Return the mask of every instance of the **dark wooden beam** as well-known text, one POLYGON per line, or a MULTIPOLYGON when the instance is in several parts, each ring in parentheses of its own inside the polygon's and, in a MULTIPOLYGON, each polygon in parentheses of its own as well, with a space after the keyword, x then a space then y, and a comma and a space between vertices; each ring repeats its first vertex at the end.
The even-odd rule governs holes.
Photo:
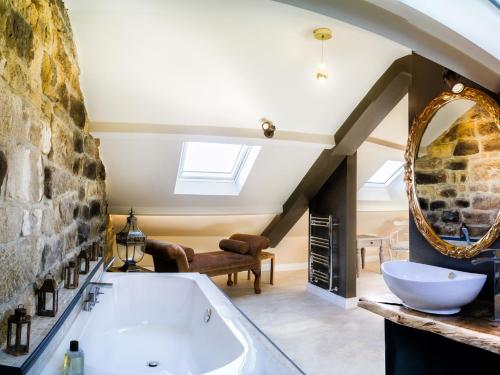
POLYGON ((376 82, 335 134, 335 147, 323 151, 287 200, 283 206, 283 212, 275 217, 262 234, 270 238, 272 247, 276 246, 306 211, 310 201, 318 192, 346 156, 354 154, 361 145, 369 136, 372 132, 409 90, 409 86, 411 79, 411 62, 412 56, 408 55, 394 61, 376 82))

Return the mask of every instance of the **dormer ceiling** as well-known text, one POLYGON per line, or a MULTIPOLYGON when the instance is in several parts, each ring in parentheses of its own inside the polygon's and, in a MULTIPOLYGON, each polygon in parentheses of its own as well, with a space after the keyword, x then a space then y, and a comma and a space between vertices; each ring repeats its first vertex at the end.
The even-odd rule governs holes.
POLYGON ((132 204, 139 213, 179 215, 280 213, 283 204, 323 150, 333 146, 333 135, 374 83, 394 60, 410 53, 409 49, 387 39, 332 18, 269 0, 85 0, 67 0, 80 64, 82 87, 93 135, 101 139, 101 154, 107 169, 108 196, 111 213, 125 213, 132 204), (230 196, 174 195, 183 142, 189 141, 236 143, 262 147, 239 195, 230 196), (317 27, 329 27, 334 35, 325 46, 325 62, 329 71, 329 80, 319 83, 314 77, 321 55, 321 46, 311 33, 317 27), (265 138, 260 127, 263 117, 273 121, 277 129, 274 139, 265 138))

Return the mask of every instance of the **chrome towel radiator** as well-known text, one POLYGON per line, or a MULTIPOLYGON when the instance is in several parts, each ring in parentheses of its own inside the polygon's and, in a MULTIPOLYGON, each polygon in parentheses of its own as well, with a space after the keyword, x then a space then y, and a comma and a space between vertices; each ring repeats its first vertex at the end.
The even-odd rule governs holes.
POLYGON ((338 292, 338 287, 338 224, 333 221, 332 215, 325 217, 315 216, 310 213, 309 240, 309 280, 312 284, 331 291, 338 292))

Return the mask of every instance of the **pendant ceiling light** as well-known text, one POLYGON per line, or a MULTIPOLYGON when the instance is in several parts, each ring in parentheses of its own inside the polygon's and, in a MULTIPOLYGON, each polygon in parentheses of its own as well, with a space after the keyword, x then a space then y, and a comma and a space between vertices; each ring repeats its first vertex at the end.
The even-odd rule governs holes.
POLYGON ((318 81, 324 81, 328 79, 328 71, 325 64, 324 59, 324 42, 332 38, 332 31, 328 28, 318 28, 313 31, 313 34, 316 39, 321 41, 321 60, 315 75, 318 81))

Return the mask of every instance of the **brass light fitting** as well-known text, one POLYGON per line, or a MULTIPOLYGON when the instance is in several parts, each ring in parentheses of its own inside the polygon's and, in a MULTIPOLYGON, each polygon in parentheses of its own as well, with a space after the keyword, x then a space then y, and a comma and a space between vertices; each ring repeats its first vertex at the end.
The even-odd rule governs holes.
POLYGON ((324 60, 324 41, 328 40, 332 38, 332 31, 328 28, 318 28, 313 31, 313 34, 316 39, 321 41, 321 61, 316 72, 316 79, 319 81, 325 81, 328 77, 328 72, 325 65, 324 60))

